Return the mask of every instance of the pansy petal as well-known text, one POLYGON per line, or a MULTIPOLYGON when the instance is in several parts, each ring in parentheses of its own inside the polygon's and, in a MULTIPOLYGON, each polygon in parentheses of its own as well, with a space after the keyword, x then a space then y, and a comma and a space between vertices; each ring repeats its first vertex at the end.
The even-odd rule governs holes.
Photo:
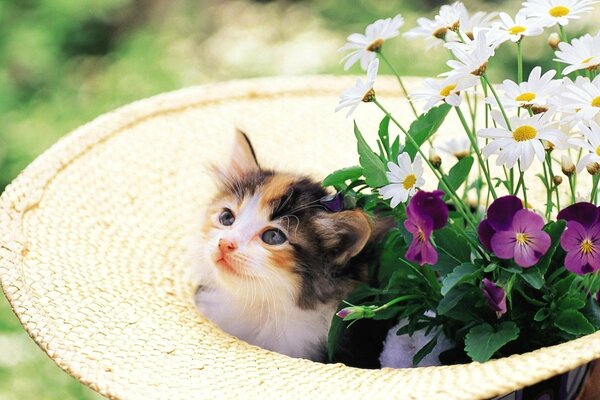
POLYGON ((515 233, 511 231, 503 231, 495 233, 491 240, 491 246, 493 251, 496 256, 502 259, 509 259, 513 258, 515 251, 516 242, 515 233))
POLYGON ((586 228, 590 227, 597 222, 600 215, 598 208, 594 204, 587 202, 578 202, 560 211, 557 216, 557 219, 561 219, 569 221, 576 221, 586 228))
POLYGON ((514 215, 519 210, 524 209, 521 201, 517 196, 507 195, 509 196, 504 196, 497 199, 490 205, 487 216, 489 225, 497 231, 503 231, 508 230, 511 228, 514 215))

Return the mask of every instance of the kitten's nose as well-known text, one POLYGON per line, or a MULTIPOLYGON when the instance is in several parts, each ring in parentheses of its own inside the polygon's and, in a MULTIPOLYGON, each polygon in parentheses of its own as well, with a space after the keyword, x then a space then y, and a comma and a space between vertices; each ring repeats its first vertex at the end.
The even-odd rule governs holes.
POLYGON ((220 251, 224 254, 228 253, 236 249, 237 247, 236 242, 221 238, 219 241, 219 247, 220 251))

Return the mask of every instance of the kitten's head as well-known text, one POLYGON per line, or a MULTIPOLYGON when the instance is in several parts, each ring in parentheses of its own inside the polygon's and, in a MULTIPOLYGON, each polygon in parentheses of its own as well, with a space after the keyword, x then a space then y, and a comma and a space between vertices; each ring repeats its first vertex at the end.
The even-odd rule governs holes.
POLYGON ((366 214, 359 210, 348 210, 330 213, 319 201, 329 193, 319 184, 306 177, 260 169, 254 151, 246 135, 238 131, 231 159, 226 169, 213 168, 219 184, 219 192, 210 205, 203 231, 205 241, 202 245, 208 253, 209 268, 216 284, 234 294, 270 301, 280 300, 283 295, 302 307, 311 308, 319 302, 326 302, 340 299, 343 282, 338 278, 347 273, 345 268, 349 260, 361 251, 371 236, 372 226, 366 214))

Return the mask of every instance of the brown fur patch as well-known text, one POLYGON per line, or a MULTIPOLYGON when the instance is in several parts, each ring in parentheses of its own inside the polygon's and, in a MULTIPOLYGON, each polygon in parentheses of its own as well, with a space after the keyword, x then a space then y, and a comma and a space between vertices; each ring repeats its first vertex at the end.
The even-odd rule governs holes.
POLYGON ((292 185, 297 179, 295 176, 284 174, 277 174, 269 178, 261 189, 261 207, 266 208, 271 207, 272 203, 280 199, 288 194, 292 185))
POLYGON ((285 270, 289 272, 293 272, 295 267, 296 261, 293 250, 290 248, 268 248, 269 254, 269 259, 272 264, 280 269, 285 270))

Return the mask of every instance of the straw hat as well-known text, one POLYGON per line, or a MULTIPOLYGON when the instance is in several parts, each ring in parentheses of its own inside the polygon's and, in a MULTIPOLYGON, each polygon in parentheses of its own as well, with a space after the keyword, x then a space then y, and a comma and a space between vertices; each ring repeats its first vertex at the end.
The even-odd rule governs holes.
MULTIPOLYGON (((204 166, 228 156, 235 126, 248 132, 262 165, 323 175, 332 170, 356 164, 355 141, 351 129, 352 121, 333 112, 339 92, 353 83, 353 77, 310 77, 306 78, 273 78, 231 82, 185 89, 140 101, 102 116, 65 137, 35 161, 8 187, 0 199, 0 271, 3 289, 19 319, 37 344, 63 369, 102 394, 117 399, 266 398, 320 398, 483 399, 518 389, 600 358, 600 332, 564 344, 487 363, 405 370, 363 370, 294 359, 255 347, 227 335, 197 312, 193 303, 193 288, 188 277, 187 239, 199 225, 198 216, 215 188, 204 166)), ((395 81, 384 77, 377 82, 378 95, 406 122, 411 118, 406 105, 397 97, 395 81)), ((380 116, 371 105, 361 105, 355 116, 365 135, 374 141, 380 116)))

